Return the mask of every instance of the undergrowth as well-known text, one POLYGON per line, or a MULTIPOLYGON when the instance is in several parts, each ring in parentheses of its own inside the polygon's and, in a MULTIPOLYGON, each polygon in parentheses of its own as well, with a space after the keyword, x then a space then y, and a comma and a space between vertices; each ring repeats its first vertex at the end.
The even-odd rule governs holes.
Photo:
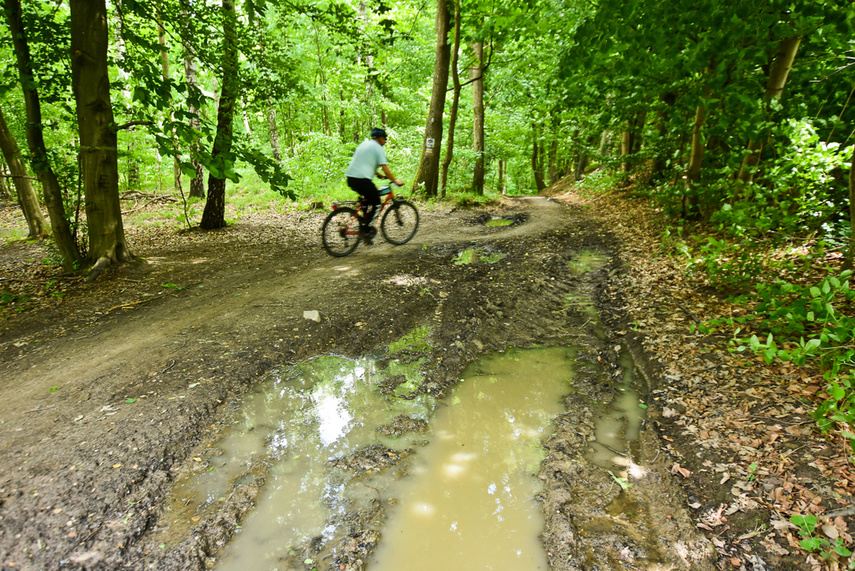
POLYGON ((811 414, 824 435, 837 428, 855 452, 855 290, 850 282, 854 272, 840 269, 826 262, 828 254, 823 244, 812 243, 806 246, 785 245, 761 236, 701 235, 694 228, 692 241, 681 240, 682 228, 676 228, 663 233, 662 246, 681 259, 687 274, 704 281, 714 288, 731 293, 730 301, 748 310, 742 315, 733 315, 710 320, 696 327, 706 335, 722 328, 730 331, 730 348, 737 352, 751 351, 770 364, 776 361, 792 363, 797 366, 815 366, 822 372, 826 385, 825 394, 811 414))

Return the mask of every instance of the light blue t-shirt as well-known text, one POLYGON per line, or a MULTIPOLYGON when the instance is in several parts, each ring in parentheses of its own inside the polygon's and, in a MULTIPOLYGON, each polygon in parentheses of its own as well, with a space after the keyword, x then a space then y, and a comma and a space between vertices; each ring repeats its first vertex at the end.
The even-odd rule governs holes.
POLYGON ((354 153, 346 172, 347 177, 368 179, 370 180, 374 178, 376 171, 379 166, 387 164, 387 160, 383 146, 373 139, 369 139, 360 143, 354 153))

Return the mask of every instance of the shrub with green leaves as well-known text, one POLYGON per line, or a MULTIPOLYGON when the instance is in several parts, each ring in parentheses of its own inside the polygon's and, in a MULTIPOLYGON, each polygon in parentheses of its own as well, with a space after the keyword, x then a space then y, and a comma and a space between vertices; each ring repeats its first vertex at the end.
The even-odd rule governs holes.
POLYGON ((830 430, 836 422, 849 426, 842 432, 855 450, 855 317, 852 306, 855 296, 855 291, 850 286, 851 270, 845 270, 838 276, 828 276, 814 286, 802 286, 781 281, 758 285, 753 316, 712 320, 700 328, 705 332, 711 332, 716 326, 727 325, 733 328, 733 344, 738 352, 748 349, 763 357, 769 365, 777 359, 801 366, 813 361, 820 366, 828 383, 827 390, 828 397, 812 414, 823 432, 830 430), (767 333, 764 340, 755 333, 747 338, 739 338, 739 334, 750 321, 767 333))

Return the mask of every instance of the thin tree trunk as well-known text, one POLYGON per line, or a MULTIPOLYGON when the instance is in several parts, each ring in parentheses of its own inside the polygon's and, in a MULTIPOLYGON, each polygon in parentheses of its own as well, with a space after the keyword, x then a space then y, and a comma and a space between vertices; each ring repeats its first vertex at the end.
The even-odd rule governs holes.
POLYGON ((231 168, 231 163, 227 158, 232 148, 234 107, 238 93, 238 56, 236 40, 236 17, 234 0, 223 0, 222 7, 224 32, 223 39, 222 68, 223 72, 222 85, 217 114, 217 130, 212 151, 212 162, 221 172, 222 176, 216 176, 212 171, 209 175, 208 186, 208 195, 200 226, 207 230, 225 227, 225 187, 226 183, 225 170, 231 168))
POLYGON ((276 109, 271 98, 268 102, 267 119, 269 136, 272 150, 275 159, 277 163, 281 163, 281 152, 279 135, 278 131, 276 109))
POLYGON ((46 221, 40 207, 37 196, 28 175, 26 167, 21 160, 20 150, 6 123, 4 116, 0 108, 0 147, 5 161, 8 166, 12 180, 16 190, 17 198, 28 225, 28 239, 40 239, 49 235, 46 221))
MULTIPOLYGON (((783 39, 771 70, 764 96, 767 101, 780 98, 784 89, 787 79, 795 58, 801 41, 800 37, 783 39)), ((747 152, 744 158, 736 179, 743 184, 749 182, 754 171, 760 162, 761 150, 765 143, 765 136, 756 140, 749 141, 747 152)))
POLYGON ((90 280, 109 264, 127 261, 132 258, 124 234, 118 188, 117 136, 111 102, 108 66, 108 38, 106 0, 70 0, 71 22, 72 86, 76 101, 82 172, 87 220, 89 228, 89 259, 96 262, 90 280))
POLYGON ((11 177, 11 175, 5 163, 0 163, 0 199, 6 199, 10 197, 10 192, 6 181, 11 177))
POLYGON ((244 98, 240 98, 241 113, 244 127, 244 131, 248 136, 252 137, 252 128, 248 118, 247 109, 246 103, 244 98))
POLYGON ((483 70, 483 43, 474 43, 473 49, 476 60, 475 66, 471 70, 471 77, 473 81, 473 149, 476 155, 473 173, 473 192, 482 196, 484 189, 484 178, 485 174, 484 159, 485 142, 484 137, 484 106, 483 99, 484 93, 483 70))
POLYGON ((451 51, 451 62, 450 66, 453 84, 453 97, 449 120, 449 125, 445 156, 442 163, 441 180, 440 186, 441 194, 441 198, 445 198, 446 192, 448 171, 453 158, 455 128, 457 119, 461 87, 458 69, 458 64, 460 40, 460 0, 455 0, 454 5, 454 39, 451 51))
POLYGON ((849 246, 846 258, 846 268, 852 269, 855 258, 855 147, 853 147, 853 152, 849 174, 849 203, 850 225, 849 246))
POLYGON ((534 178, 537 191, 539 192, 545 189, 546 185, 544 181, 544 176, 542 168, 542 160, 539 146, 540 147, 537 124, 533 122, 532 127, 533 140, 531 161, 534 178))
POLYGON ((435 27, 437 40, 432 92, 419 167, 414 182, 414 191, 418 190, 418 186, 423 186, 425 195, 429 197, 436 197, 439 179, 439 150, 441 146, 443 129, 443 116, 449 71, 450 48, 448 41, 448 33, 450 16, 446 0, 437 0, 435 27))
MULTIPOLYGON (((182 187, 182 174, 180 162, 180 155, 178 138, 173 125, 170 131, 170 135, 172 139, 174 153, 173 160, 173 175, 174 191, 181 192, 182 187)), ((165 30, 160 20, 158 23, 158 40, 161 50, 161 60, 162 76, 165 82, 169 83, 170 77, 170 68, 168 51, 166 43, 165 30)), ((174 123, 174 111, 172 108, 172 101, 170 96, 170 122, 174 123)))
POLYGON ((553 139, 550 145, 548 167, 548 179, 550 184, 554 184, 560 178, 561 172, 561 168, 558 163, 558 157, 559 145, 557 137, 553 139))
MULTIPOLYGON (((190 145, 191 159, 191 163, 194 168, 195 174, 190 183, 189 197, 205 198, 204 177, 204 169, 197 157, 200 150, 200 144, 197 136, 194 136, 194 142, 190 145)), ((185 48, 184 64, 185 68, 185 80, 191 97, 195 97, 198 92, 197 68, 191 52, 186 46, 185 48)), ((188 106, 188 110, 190 114, 189 125, 193 131, 198 133, 201 128, 201 120, 198 115, 199 111, 191 102, 188 106)))
MULTIPOLYGON (((327 82, 323 60, 323 54, 324 50, 321 44, 318 25, 315 25, 315 39, 319 73, 321 85, 320 88, 321 95, 320 100, 322 115, 322 119, 324 134, 328 136, 331 135, 331 128, 329 114, 329 108, 328 99, 326 91, 327 82)), ((360 6, 360 10, 364 11, 365 4, 363 2, 360 6)))
POLYGON ((696 110, 692 133, 692 145, 690 153, 690 159, 687 171, 686 187, 684 197, 687 193, 690 198, 690 203, 687 208, 684 198, 683 213, 684 218, 696 218, 699 214, 696 187, 700 180, 700 174, 705 148, 702 133, 705 120, 705 109, 703 105, 699 105, 696 110))
POLYGON ((629 157, 631 153, 632 141, 632 133, 629 126, 621 133, 621 172, 626 173, 630 172, 629 157))
POLYGON ((66 268, 73 268, 82 259, 65 214, 62 194, 58 181, 50 163, 42 131, 42 121, 40 104, 26 32, 23 27, 20 0, 4 0, 4 8, 16 57, 17 68, 26 106, 26 128, 28 147, 32 156, 31 165, 41 183, 51 223, 52 234, 66 268))
POLYGON ((500 159, 498 162, 498 176, 497 187, 501 194, 504 195, 506 194, 505 181, 505 176, 506 162, 500 159))
POLYGON ((610 154, 608 151, 608 145, 611 134, 610 130, 604 130, 601 136, 599 146, 597 152, 598 155, 606 155, 610 154))

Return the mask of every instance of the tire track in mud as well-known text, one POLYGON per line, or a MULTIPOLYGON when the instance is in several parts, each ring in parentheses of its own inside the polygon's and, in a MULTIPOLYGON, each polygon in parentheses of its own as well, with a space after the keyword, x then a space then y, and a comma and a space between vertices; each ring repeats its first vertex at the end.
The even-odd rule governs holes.
MULTIPOLYGON (((581 347, 578 375, 565 402, 565 411, 556 420, 556 431, 545 444, 547 455, 539 475, 545 488, 539 496, 547 524, 542 538, 552 569, 713 569, 706 540, 697 533, 686 512, 684 494, 669 474, 670 466, 652 429, 646 424, 628 454, 640 471, 621 487, 612 473, 586 460, 586 449, 594 437, 596 418, 620 392, 621 366, 617 346, 630 350, 633 341, 608 326, 619 326, 607 285, 617 269, 611 261, 600 268, 582 272, 573 264, 586 249, 608 256, 609 241, 582 221, 554 216, 561 208, 549 204, 554 210, 539 219, 536 211, 530 218, 548 238, 540 242, 519 237, 478 235, 477 227, 468 228, 474 238, 456 244, 447 239, 430 248, 430 256, 447 260, 434 268, 422 283, 435 288, 433 311, 425 311, 421 322, 433 327, 432 338, 446 342, 431 352, 424 390, 441 397, 459 376, 460 371, 480 353, 541 344, 565 344, 581 347), (484 254, 502 252, 515 267, 516 288, 503 288, 493 268, 483 265, 454 267, 452 259, 465 248, 476 248, 484 254), (598 307, 611 309, 611 324, 600 323, 598 307)), ((280 561, 286 568, 303 569, 307 560, 322 569, 361 569, 383 536, 389 498, 379 499, 335 521, 337 540, 323 542, 320 538, 294 547, 291 561, 280 561)), ((242 516, 226 515, 249 509, 257 491, 253 482, 250 493, 236 489, 219 515, 196 529, 193 538, 158 563, 172 569, 205 563, 215 566, 218 547, 208 538, 228 539, 229 522, 238 522, 242 516)), ((353 477, 364 477, 357 466, 353 477)), ((425 258, 412 262, 419 269, 425 258)))
MULTIPOLYGON (((582 212, 542 199, 527 199, 489 212, 523 222, 506 228, 484 228, 482 211, 424 212, 418 236, 408 246, 360 248, 349 259, 331 260, 306 238, 295 247, 291 237, 255 244, 251 227, 242 240, 235 229, 227 251, 213 243, 204 251, 188 247, 184 259, 170 262, 169 282, 206 284, 199 302, 189 290, 137 309, 131 316, 118 315, 87 331, 94 345, 138 331, 145 341, 107 370, 109 390, 79 367, 73 379, 61 378, 64 392, 81 395, 44 414, 34 413, 23 430, 42 437, 26 465, 7 458, 6 476, 0 484, 0 559, 22 569, 202 569, 209 568, 258 498, 268 469, 261 462, 248 468, 247 477, 232 487, 217 513, 188 525, 175 548, 163 549, 151 540, 171 485, 195 460, 221 427, 225 405, 239 400, 268 370, 323 354, 382 355, 390 344, 420 326, 430 327, 431 348, 424 368, 423 392, 442 398, 466 366, 483 353, 540 344, 581 344, 584 370, 547 446, 549 454, 540 475, 544 482, 545 544, 553 569, 643 569, 642 562, 668 557, 634 547, 656 543, 690 551, 686 557, 673 559, 675 569, 705 568, 684 563, 704 547, 694 534, 652 432, 644 432, 637 463, 651 469, 647 477, 629 489, 662 507, 630 522, 606 511, 620 490, 606 470, 589 466, 583 455, 592 430, 592 401, 606 402, 615 394, 616 344, 629 344, 619 332, 619 302, 608 293, 609 276, 621 270, 610 262, 596 271, 578 272, 572 264, 586 249, 608 256, 615 243, 582 212), (107 403, 116 416, 63 426, 107 403), (600 328, 589 309, 567 300, 580 292, 607 318, 600 328), (459 254, 469 248, 499 261, 456 264, 459 254), (302 311, 319 310, 320 322, 302 319, 302 311), (150 395, 126 406, 123 399, 142 393, 150 395), (616 553, 611 559, 597 559, 597 552, 616 553), (194 266, 195 260, 204 258, 211 266, 194 266), (183 343, 170 343, 169 331, 183 343)), ((359 569, 382 536, 385 504, 379 500, 336 521, 337 540, 294 546, 293 569, 302 569, 306 559, 322 562, 325 569, 359 569)), ((58 367, 40 374, 61 377, 62 362, 84 362, 92 353, 56 337, 29 354, 26 348, 5 364, 4 379, 28 383, 27 371, 42 355, 56 351, 58 367)), ((164 278, 148 270, 122 268, 120 276, 158 286, 164 278)), ((322 214, 298 222, 304 235, 316 237, 322 214)), ((27 416, 0 411, 10 432, 27 416)))

